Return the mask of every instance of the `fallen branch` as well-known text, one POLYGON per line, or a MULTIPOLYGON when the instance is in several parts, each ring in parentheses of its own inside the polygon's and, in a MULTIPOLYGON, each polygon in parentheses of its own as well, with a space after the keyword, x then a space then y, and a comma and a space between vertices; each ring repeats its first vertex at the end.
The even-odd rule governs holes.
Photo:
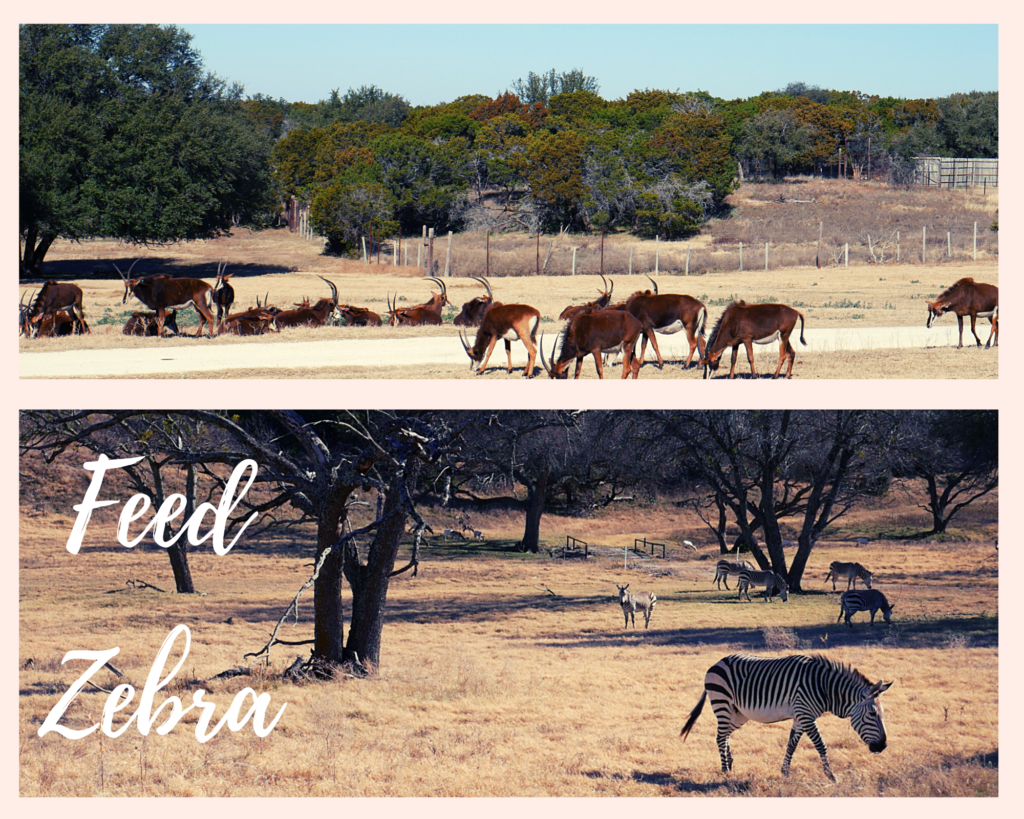
POLYGON ((141 580, 136 579, 126 581, 126 585, 132 588, 140 589, 149 588, 162 593, 167 593, 166 591, 153 585, 141 580))

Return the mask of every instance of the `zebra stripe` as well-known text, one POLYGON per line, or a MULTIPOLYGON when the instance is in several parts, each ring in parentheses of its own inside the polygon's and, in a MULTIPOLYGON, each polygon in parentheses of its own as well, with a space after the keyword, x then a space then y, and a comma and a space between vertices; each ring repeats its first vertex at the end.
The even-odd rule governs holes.
POLYGON ((872 753, 881 753, 887 746, 882 707, 876 698, 894 683, 879 681, 873 685, 860 671, 818 655, 795 655, 779 658, 764 658, 742 655, 730 655, 722 659, 709 669, 705 677, 704 691, 680 733, 686 738, 697 720, 709 695, 717 721, 717 742, 724 774, 732 770, 733 761, 729 741, 730 735, 748 721, 771 723, 790 719, 794 720, 782 767, 782 775, 788 776, 792 756, 801 737, 806 733, 820 756, 826 776, 835 781, 827 755, 827 748, 817 729, 816 719, 828 711, 842 719, 849 718, 853 727, 872 753))
POLYGON ((631 619, 635 629, 635 614, 638 610, 643 613, 645 629, 647 629, 657 598, 653 592, 643 595, 634 595, 627 592, 629 584, 622 586, 616 585, 619 595, 619 602, 625 618, 624 628, 628 627, 631 619))
POLYGON ((845 616, 845 623, 852 628, 851 618, 853 614, 863 611, 870 611, 871 617, 871 625, 873 626, 877 611, 881 608, 886 625, 891 623, 891 615, 894 605, 889 604, 884 594, 877 590, 871 589, 867 590, 859 590, 847 591, 842 594, 840 602, 841 608, 836 623, 845 616))
POLYGON ((738 591, 738 597, 746 594, 747 600, 751 601, 749 594, 749 586, 765 587, 764 596, 764 601, 769 602, 773 593, 778 593, 784 602, 788 602, 788 585, 784 579, 776 573, 771 571, 758 571, 750 569, 744 569, 739 572, 738 591))
POLYGON ((872 573, 858 563, 843 562, 839 561, 834 561, 830 564, 829 573, 825 579, 826 583, 831 577, 834 591, 836 590, 836 583, 837 579, 846 579, 848 584, 848 589, 855 588, 857 579, 863 580, 867 588, 871 589, 872 573))
POLYGON ((729 590, 727 579, 730 574, 737 575, 744 569, 753 569, 753 566, 746 561, 736 563, 727 561, 723 559, 716 564, 716 572, 714 580, 719 590, 721 589, 721 584, 724 580, 726 590, 729 590))

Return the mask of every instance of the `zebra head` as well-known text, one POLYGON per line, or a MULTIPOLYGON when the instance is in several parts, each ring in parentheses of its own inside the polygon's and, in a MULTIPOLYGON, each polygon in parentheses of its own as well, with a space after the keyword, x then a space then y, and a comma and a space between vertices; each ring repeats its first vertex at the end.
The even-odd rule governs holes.
POLYGON ((891 624, 891 614, 895 606, 895 602, 887 607, 883 605, 882 610, 883 617, 886 624, 891 624))
POLYGON ((852 726, 872 753, 881 753, 887 746, 887 741, 883 718, 883 709, 877 698, 893 685, 893 681, 887 682, 880 681, 861 690, 861 700, 853 706, 850 716, 852 726))
POLYGON ((618 595, 620 603, 629 596, 627 592, 630 584, 626 584, 625 586, 620 586, 616 583, 616 587, 618 591, 618 595))
POLYGON ((783 602, 788 602, 788 583, 779 575, 775 573, 775 579, 776 589, 783 602))

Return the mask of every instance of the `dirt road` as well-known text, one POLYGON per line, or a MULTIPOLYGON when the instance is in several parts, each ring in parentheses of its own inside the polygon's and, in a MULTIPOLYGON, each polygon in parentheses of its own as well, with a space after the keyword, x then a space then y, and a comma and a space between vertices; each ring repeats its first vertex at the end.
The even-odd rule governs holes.
MULTIPOLYGON (((171 339, 166 346, 109 350, 69 350, 57 352, 22 352, 18 358, 21 378, 172 377, 177 374, 195 374, 258 369, 261 377, 273 378, 278 370, 346 365, 380 368, 457 367, 468 368, 469 362, 456 336, 390 339, 372 338, 244 345, 218 345, 205 349, 195 346, 175 346, 171 339)), ((948 348, 957 344, 956 325, 928 329, 922 326, 806 329, 807 348, 802 348, 795 333, 792 340, 800 355, 860 350, 948 348)), ((658 338, 663 357, 670 362, 683 361, 688 351, 684 333, 658 338)), ((524 345, 515 341, 512 352, 513 367, 523 367, 527 361, 524 345)), ((777 341, 756 350, 759 359, 770 360, 779 354, 777 341)), ((507 358, 499 343, 489 362, 489 367, 504 367, 507 358)), ((745 354, 739 356, 745 367, 745 354)), ((654 357, 649 349, 648 361, 654 357)))

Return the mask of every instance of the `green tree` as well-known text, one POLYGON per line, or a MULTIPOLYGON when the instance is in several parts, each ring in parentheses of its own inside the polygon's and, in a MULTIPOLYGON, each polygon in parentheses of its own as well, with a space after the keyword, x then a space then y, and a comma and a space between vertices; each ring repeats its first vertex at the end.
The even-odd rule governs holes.
POLYGON ((310 223, 317 233, 327 238, 327 253, 357 255, 361 246, 361 238, 372 234, 378 237, 395 235, 399 227, 398 220, 394 216, 396 201, 391 191, 378 181, 372 181, 372 174, 364 173, 360 179, 356 168, 346 177, 340 177, 330 184, 318 189, 310 202, 310 223))
POLYGON ((555 134, 537 133, 530 140, 526 153, 527 167, 525 174, 539 227, 557 229, 565 226, 582 227, 584 187, 583 182, 583 155, 585 144, 583 137, 574 131, 564 131, 555 134))
POLYGON ((553 96, 583 91, 596 95, 600 88, 596 78, 586 74, 580 69, 575 68, 567 72, 558 72, 553 68, 548 72, 539 74, 530 71, 525 80, 521 78, 512 83, 512 90, 526 105, 546 104, 553 96))
POLYGON ((190 47, 191 35, 172 26, 88 26, 24 25, 19 28, 19 139, 20 231, 24 249, 20 260, 22 275, 40 275, 46 252, 56 237, 76 239, 107 235, 139 243, 211 238, 228 232, 237 223, 261 226, 269 219, 273 205, 269 165, 270 137, 254 128, 241 102, 241 91, 204 72, 199 55, 190 47))
POLYGON ((748 162, 752 175, 780 179, 788 173, 792 173, 801 156, 809 149, 817 132, 813 124, 801 124, 792 110, 770 108, 744 122, 741 140, 737 150, 739 156, 748 162))

